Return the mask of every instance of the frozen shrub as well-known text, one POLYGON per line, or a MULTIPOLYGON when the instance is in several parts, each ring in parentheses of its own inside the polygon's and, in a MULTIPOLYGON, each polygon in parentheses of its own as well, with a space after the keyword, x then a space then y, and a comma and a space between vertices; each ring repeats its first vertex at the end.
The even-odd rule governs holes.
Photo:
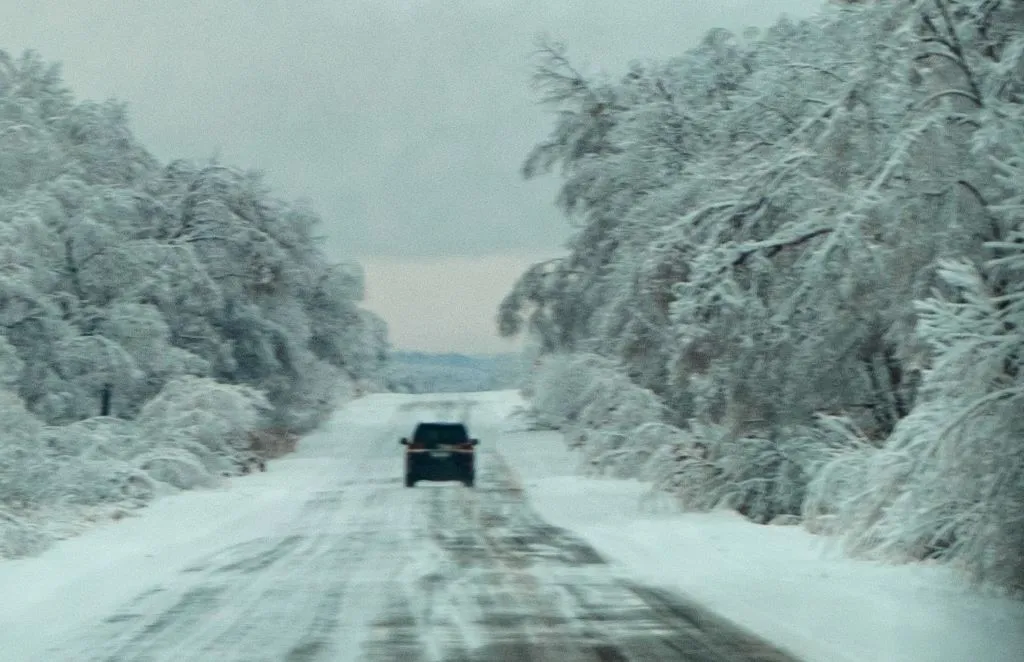
POLYGON ((544 358, 532 380, 531 418, 535 424, 562 430, 571 444, 581 448, 586 471, 602 475, 608 474, 620 477, 647 477, 650 463, 662 445, 670 443, 679 428, 661 423, 665 407, 654 393, 634 383, 613 363, 594 354, 556 355, 544 358))
POLYGON ((925 373, 921 400, 910 415, 901 420, 883 447, 836 458, 820 473, 808 505, 813 514, 831 513, 847 550, 888 560, 942 559, 965 569, 976 580, 1011 591, 1024 592, 1024 419, 1020 416, 1024 408, 1024 336, 1020 335, 1024 242, 1002 246, 1010 255, 986 263, 983 270, 964 262, 945 262, 940 273, 956 295, 948 297, 936 292, 934 297, 920 303, 919 333, 934 349, 933 366, 925 373))
MULTIPOLYGON (((43 434, 55 466, 53 480, 49 482, 52 499, 68 505, 93 505, 126 501, 137 504, 146 502, 159 492, 157 482, 166 482, 160 476, 171 475, 165 465, 172 461, 152 462, 153 452, 160 450, 168 451, 173 461, 180 461, 185 453, 189 463, 207 467, 217 467, 221 461, 216 450, 186 436, 177 437, 178 447, 169 449, 157 445, 167 440, 141 430, 135 422, 111 417, 95 417, 66 425, 47 428, 43 434)), ((212 485, 212 476, 201 477, 191 476, 194 486, 212 485)), ((180 475, 174 474, 174 482, 168 484, 178 488, 187 487, 186 482, 180 475)))
POLYGON ((780 515, 799 515, 813 471, 822 461, 826 448, 818 436, 810 429, 783 429, 771 437, 725 434, 709 443, 711 464, 718 470, 716 488, 710 491, 709 497, 715 506, 728 506, 758 523, 766 523, 780 515))
POLYGON ((624 374, 609 370, 600 373, 585 394, 587 403, 574 426, 586 440, 583 448, 584 454, 599 473, 607 473, 619 477, 638 477, 657 445, 666 441, 656 437, 660 429, 656 424, 662 416, 661 404, 653 393, 634 384, 624 374))
POLYGON ((714 505, 708 495, 721 485, 721 473, 708 458, 706 433, 702 436, 689 430, 681 430, 666 437, 666 442, 657 449, 648 463, 650 478, 656 488, 670 493, 676 497, 683 508, 691 510, 708 510, 714 505))
POLYGON ((730 508, 759 523, 767 523, 782 516, 803 516, 808 489, 822 467, 832 458, 850 448, 851 441, 847 437, 841 422, 821 420, 817 426, 782 430, 776 438, 737 434, 723 426, 692 421, 690 428, 665 435, 666 442, 651 459, 651 476, 658 488, 674 494, 684 509, 707 510, 723 507, 730 508))
POLYGON ((588 403, 586 398, 595 381, 608 374, 612 369, 612 362, 593 354, 560 354, 550 356, 543 359, 532 381, 533 396, 531 402, 536 422, 557 429, 575 423, 588 403))
POLYGON ((47 448, 58 457, 77 457, 100 461, 111 459, 125 460, 134 456, 144 447, 139 437, 137 428, 133 422, 113 417, 93 417, 65 425, 47 427, 43 433, 47 448))
POLYGON ((0 558, 14 558, 35 555, 42 551, 52 543, 52 539, 39 525, 19 517, 0 506, 0 558))
POLYGON ((4 336, 0 335, 0 388, 7 388, 16 387, 19 380, 20 374, 24 367, 24 362, 19 358, 15 349, 4 336))
POLYGON ((851 450, 827 462, 815 475, 809 485, 803 508, 804 526, 813 533, 831 534, 838 533, 849 523, 844 521, 851 514, 846 504, 864 495, 867 484, 867 465, 877 449, 865 448, 851 450))
POLYGON ((357 387, 355 381, 342 370, 323 361, 307 357, 307 361, 298 369, 303 375, 303 379, 294 384, 278 381, 280 388, 267 398, 273 405, 273 409, 267 412, 266 418, 269 425, 299 433, 309 432, 319 426, 340 403, 356 397, 357 387))
MULTIPOLYGON (((187 451, 212 475, 231 470, 239 457, 249 450, 248 432, 257 427, 270 407, 268 402, 259 392, 246 387, 223 384, 207 378, 185 377, 170 381, 159 394, 144 406, 136 422, 141 436, 149 441, 154 451, 166 449, 187 451)), ((181 455, 171 454, 165 464, 178 462, 181 455)))
POLYGON ((154 480, 178 489, 187 490, 202 487, 210 487, 216 484, 215 474, 211 473, 209 467, 193 454, 181 449, 165 448, 143 454, 135 460, 136 466, 154 480))
POLYGON ((264 459, 274 459, 295 451, 299 439, 297 435, 283 428, 265 428, 258 430, 250 431, 248 435, 249 443, 249 449, 254 453, 264 459))
POLYGON ((6 390, 0 389, 0 429, 2 433, 0 440, 0 504, 14 504, 27 507, 41 503, 49 496, 56 464, 43 447, 42 424, 26 410, 20 398, 6 390))
POLYGON ((148 501, 153 495, 152 490, 143 489, 144 483, 140 483, 137 476, 139 472, 128 462, 110 459, 98 460, 78 458, 74 460, 61 463, 54 475, 54 491, 58 494, 57 501, 67 504, 92 505, 129 501, 137 503, 148 501))

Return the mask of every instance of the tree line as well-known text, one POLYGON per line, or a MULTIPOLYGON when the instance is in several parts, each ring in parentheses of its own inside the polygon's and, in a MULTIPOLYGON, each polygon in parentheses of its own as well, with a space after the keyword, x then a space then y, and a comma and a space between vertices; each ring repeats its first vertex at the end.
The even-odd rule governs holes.
POLYGON ((376 376, 388 352, 384 321, 359 306, 364 291, 360 266, 328 259, 316 235, 320 219, 308 206, 274 197, 259 174, 216 162, 158 161, 132 136, 124 103, 77 101, 63 82, 59 67, 30 51, 16 58, 0 50, 0 420, 0 553, 17 553, 45 543, 47 535, 32 523, 31 513, 60 506, 145 501, 162 490, 206 484, 222 473, 237 471, 253 430, 270 428, 297 434, 315 427, 339 400, 376 376))
POLYGON ((501 334, 529 334, 543 365, 529 384, 539 420, 568 431, 601 471, 654 478, 690 508, 732 507, 759 523, 796 517, 813 530, 838 536, 848 551, 893 560, 934 558, 955 564, 987 584, 1024 591, 1024 376, 1024 4, 1007 0, 879 0, 831 5, 807 21, 783 18, 764 31, 710 31, 697 47, 674 59, 633 63, 622 77, 582 74, 559 43, 540 41, 535 79, 542 101, 555 111, 552 130, 523 163, 526 178, 557 171, 562 181, 558 202, 575 229, 564 257, 532 266, 519 279, 497 311, 501 334))

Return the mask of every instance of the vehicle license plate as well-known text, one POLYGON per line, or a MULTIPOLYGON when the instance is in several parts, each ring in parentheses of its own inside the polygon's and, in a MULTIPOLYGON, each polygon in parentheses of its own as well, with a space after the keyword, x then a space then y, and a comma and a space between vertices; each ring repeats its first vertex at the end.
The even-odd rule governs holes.
POLYGON ((429 456, 436 458, 446 458, 450 456, 450 452, 446 451, 431 451, 429 456))

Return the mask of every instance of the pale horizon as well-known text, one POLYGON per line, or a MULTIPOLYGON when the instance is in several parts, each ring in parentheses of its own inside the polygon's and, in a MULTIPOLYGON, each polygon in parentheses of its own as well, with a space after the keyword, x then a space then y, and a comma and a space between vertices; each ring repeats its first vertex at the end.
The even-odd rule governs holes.
POLYGON ((367 284, 364 306, 384 318, 391 327, 391 342, 394 350, 434 353, 491 354, 520 351, 522 339, 503 339, 498 336, 495 322, 498 305, 520 274, 533 263, 556 256, 552 254, 467 257, 462 258, 368 259, 363 262, 367 284), (466 311, 489 311, 490 315, 470 314, 466 311), (438 328, 448 329, 449 333, 442 336, 437 333, 438 328))

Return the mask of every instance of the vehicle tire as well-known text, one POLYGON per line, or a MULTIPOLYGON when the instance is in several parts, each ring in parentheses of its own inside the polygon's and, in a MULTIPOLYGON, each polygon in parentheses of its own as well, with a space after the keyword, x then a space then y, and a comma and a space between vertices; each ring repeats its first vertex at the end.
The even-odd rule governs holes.
POLYGON ((465 486, 470 488, 474 487, 475 478, 472 474, 464 478, 463 482, 465 486))
POLYGON ((415 478, 407 474, 405 477, 405 487, 409 488, 414 487, 417 482, 415 478))

